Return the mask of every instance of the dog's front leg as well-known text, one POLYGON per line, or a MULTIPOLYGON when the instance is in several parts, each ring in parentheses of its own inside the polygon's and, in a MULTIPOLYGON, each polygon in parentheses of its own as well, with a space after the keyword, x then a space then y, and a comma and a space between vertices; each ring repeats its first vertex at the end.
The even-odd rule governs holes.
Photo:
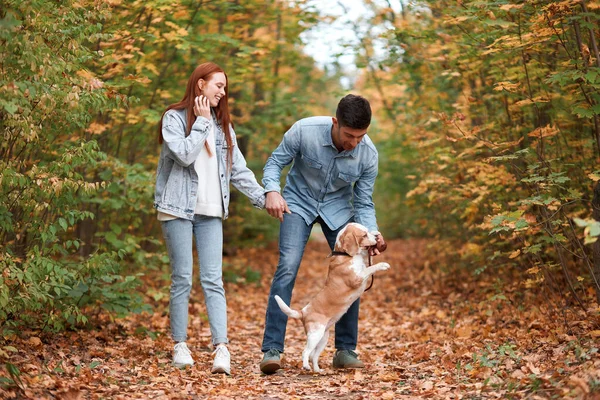
POLYGON ((366 268, 362 270, 360 274, 361 278, 366 279, 375 273, 375 272, 388 270, 391 266, 387 263, 385 262, 381 262, 366 268))

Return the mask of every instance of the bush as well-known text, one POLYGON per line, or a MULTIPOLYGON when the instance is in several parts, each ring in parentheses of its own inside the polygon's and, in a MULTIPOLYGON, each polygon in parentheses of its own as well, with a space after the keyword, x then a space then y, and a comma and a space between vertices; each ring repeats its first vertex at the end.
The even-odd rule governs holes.
POLYGON ((0 43, 3 49, 3 72, 0 83, 0 128, 3 134, 0 150, 0 240, 3 245, 0 255, 0 328, 11 330, 23 326, 55 330, 87 322, 88 308, 103 308, 117 315, 141 308, 140 297, 132 290, 138 283, 136 275, 123 275, 125 255, 135 253, 135 249, 116 245, 107 238, 105 244, 93 245, 80 237, 80 228, 97 216, 88 205, 99 201, 111 186, 97 175, 100 169, 114 169, 119 163, 108 158, 85 130, 95 113, 118 106, 126 99, 116 95, 86 71, 85 64, 98 55, 87 44, 99 37, 101 26, 93 22, 105 19, 107 10, 90 3, 80 2, 80 8, 72 8, 47 1, 19 2, 4 2, 0 16, 0 43))

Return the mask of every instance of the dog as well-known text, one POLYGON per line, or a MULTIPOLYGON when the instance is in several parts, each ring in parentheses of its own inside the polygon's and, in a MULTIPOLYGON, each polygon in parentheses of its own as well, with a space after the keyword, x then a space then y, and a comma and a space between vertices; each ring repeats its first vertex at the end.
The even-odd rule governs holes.
POLYGON ((291 309, 278 295, 273 296, 281 309, 288 317, 302 320, 307 337, 307 342, 302 354, 303 368, 310 371, 309 358, 312 362, 314 372, 322 372, 318 365, 318 360, 327 343, 330 329, 346 312, 349 308, 365 291, 368 280, 375 272, 389 270, 390 264, 383 262, 368 267, 369 251, 377 243, 376 238, 380 232, 369 232, 367 228, 357 223, 348 223, 337 235, 334 250, 330 256, 328 273, 324 287, 306 306, 299 311, 291 309))

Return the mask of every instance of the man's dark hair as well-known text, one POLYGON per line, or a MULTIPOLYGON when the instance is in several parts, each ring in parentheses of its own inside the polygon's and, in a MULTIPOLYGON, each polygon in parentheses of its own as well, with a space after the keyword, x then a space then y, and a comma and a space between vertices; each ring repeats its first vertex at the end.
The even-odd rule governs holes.
POLYGON ((352 94, 348 94, 339 101, 336 112, 336 117, 340 126, 356 129, 366 129, 370 125, 371 119, 371 110, 369 102, 364 97, 352 94))

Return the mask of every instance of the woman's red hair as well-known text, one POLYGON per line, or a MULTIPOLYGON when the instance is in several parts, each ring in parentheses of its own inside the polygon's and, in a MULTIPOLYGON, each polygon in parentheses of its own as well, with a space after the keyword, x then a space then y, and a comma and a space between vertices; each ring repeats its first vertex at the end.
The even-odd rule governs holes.
MULTIPOLYGON (((187 113, 186 137, 191 132, 191 128, 196 119, 193 108, 195 98, 201 94, 200 90, 197 83, 201 79, 209 81, 213 74, 220 72, 224 74, 226 79, 226 83, 228 83, 228 79, 224 70, 216 64, 211 62, 207 62, 199 65, 190 76, 183 99, 179 102, 168 106, 164 113, 172 109, 180 110, 185 109, 187 113)), ((232 124, 228 107, 228 84, 225 87, 225 95, 213 109, 224 133, 225 139, 228 145, 227 153, 228 165, 231 167, 233 151, 232 139, 230 129, 230 124, 232 124)), ((160 121, 158 140, 161 145, 163 143, 162 126, 163 114, 160 121)), ((210 150, 206 142, 205 146, 210 155, 210 150)))

